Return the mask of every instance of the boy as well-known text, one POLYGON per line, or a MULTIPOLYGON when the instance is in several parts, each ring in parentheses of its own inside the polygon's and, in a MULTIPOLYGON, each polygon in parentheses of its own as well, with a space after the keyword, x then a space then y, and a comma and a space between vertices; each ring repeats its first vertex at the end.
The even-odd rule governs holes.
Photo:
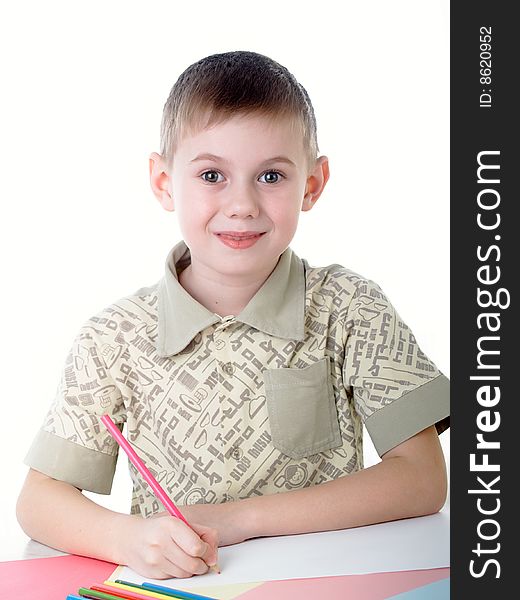
POLYGON ((27 535, 62 550, 126 564, 148 578, 183 577, 204 573, 217 561, 217 547, 256 537, 338 529, 433 513, 443 507, 447 487, 445 465, 437 434, 448 426, 448 380, 421 351, 412 335, 378 285, 339 265, 316 268, 296 256, 289 246, 295 233, 300 211, 311 211, 329 179, 328 158, 318 154, 314 112, 306 91, 282 65, 254 52, 229 52, 204 58, 187 69, 174 85, 163 111, 161 154, 150 155, 151 188, 165 210, 177 212, 183 240, 170 251, 162 280, 112 304, 84 324, 72 345, 55 401, 27 457, 30 470, 18 501, 17 516, 27 535), (109 494, 118 448, 98 419, 106 412, 122 427, 126 421, 129 440, 195 529, 168 515, 132 466, 133 494, 131 515, 114 513, 88 500, 80 490, 109 494), (362 427, 364 422, 383 461, 363 470, 362 427))

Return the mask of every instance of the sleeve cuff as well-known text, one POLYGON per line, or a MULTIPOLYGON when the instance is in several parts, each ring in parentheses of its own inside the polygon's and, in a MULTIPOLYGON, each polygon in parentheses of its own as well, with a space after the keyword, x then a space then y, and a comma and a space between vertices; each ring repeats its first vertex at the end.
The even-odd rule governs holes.
POLYGON ((449 427, 450 401, 450 386, 449 381, 442 373, 432 380, 409 392, 373 413, 364 423, 377 451, 380 456, 424 429, 435 424, 439 435, 449 427))
POLYGON ((111 455, 90 449, 40 429, 24 461, 26 465, 52 478, 66 482, 80 489, 106 495, 110 493, 118 455, 111 455))

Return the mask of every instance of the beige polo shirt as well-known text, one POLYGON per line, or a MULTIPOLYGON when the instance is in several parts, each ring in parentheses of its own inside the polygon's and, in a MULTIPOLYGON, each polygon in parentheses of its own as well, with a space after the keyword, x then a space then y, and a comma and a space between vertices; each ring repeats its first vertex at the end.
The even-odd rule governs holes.
MULTIPOLYGON (((346 475, 362 468, 362 427, 364 423, 380 455, 434 423, 440 433, 449 426, 449 381, 419 348, 416 339, 377 284, 338 264, 314 268, 287 247, 268 279, 239 315, 220 317, 197 302, 179 284, 178 273, 190 263, 190 251, 182 240, 168 255, 162 280, 114 303, 86 321, 73 341, 53 404, 24 462, 32 468, 82 489, 109 494, 119 449, 99 419, 106 412, 122 427, 126 423, 126 437, 176 504, 217 503, 311 486, 346 475)), ((129 465, 133 484, 132 513, 151 514, 164 509, 133 466, 129 465)))

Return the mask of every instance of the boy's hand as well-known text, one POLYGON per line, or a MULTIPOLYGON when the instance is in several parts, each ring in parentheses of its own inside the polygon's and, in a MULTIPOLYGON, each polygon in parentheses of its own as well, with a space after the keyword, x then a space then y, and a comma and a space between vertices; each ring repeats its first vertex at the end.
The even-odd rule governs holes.
POLYGON ((201 525, 191 523, 193 530, 178 518, 162 513, 155 518, 146 519, 139 517, 132 517, 130 521, 125 520, 120 538, 121 551, 125 564, 141 575, 156 579, 161 579, 177 577, 182 578, 190 577, 195 574, 205 574, 217 561, 218 536, 214 529, 201 525))

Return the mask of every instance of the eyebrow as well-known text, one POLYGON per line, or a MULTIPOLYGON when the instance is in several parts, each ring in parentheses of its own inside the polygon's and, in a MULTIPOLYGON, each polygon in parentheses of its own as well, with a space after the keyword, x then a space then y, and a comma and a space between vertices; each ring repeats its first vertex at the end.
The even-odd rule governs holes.
MULTIPOLYGON (((214 162, 220 161, 225 163, 229 163, 229 161, 222 157, 209 153, 203 153, 198 155, 190 161, 190 164, 198 161, 207 160, 216 161, 214 162)), ((276 156, 263 161, 261 165, 269 164, 267 163, 281 162, 296 166, 294 162, 287 157, 283 156, 276 156)))

